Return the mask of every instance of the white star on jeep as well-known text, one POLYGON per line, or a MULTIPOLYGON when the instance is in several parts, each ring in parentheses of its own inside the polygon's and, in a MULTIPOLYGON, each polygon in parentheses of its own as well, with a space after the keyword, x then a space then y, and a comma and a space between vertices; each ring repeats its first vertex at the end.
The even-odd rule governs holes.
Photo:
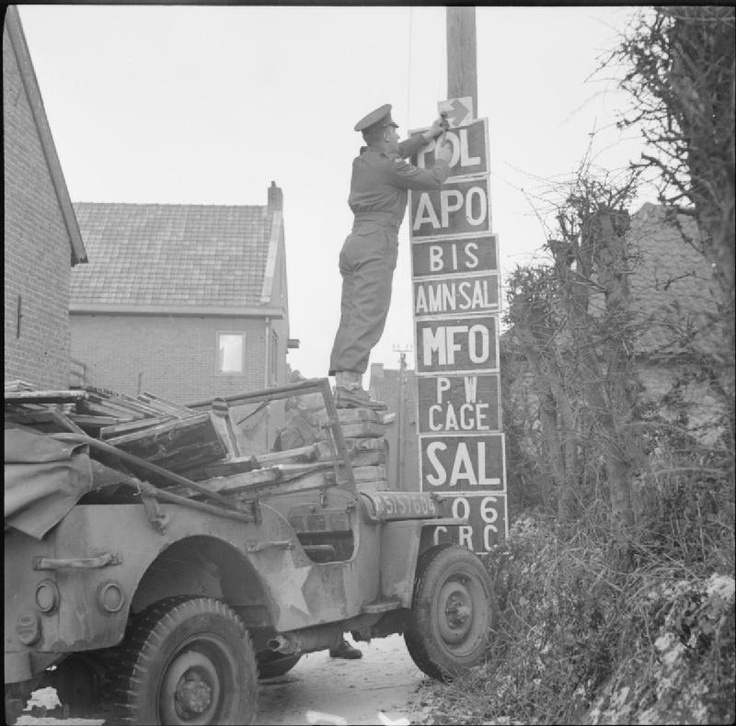
POLYGON ((294 561, 293 552, 284 550, 281 565, 274 570, 268 573, 267 578, 271 587, 278 593, 280 602, 285 606, 293 608, 307 616, 310 612, 309 607, 305 600, 302 588, 311 571, 311 565, 298 567, 294 561))

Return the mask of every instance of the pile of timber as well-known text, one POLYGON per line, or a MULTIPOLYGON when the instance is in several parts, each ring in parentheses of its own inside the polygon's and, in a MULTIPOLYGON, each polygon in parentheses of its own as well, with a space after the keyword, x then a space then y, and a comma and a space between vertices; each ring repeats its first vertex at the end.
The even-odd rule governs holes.
MULTIPOLYGON (((326 438, 311 445, 275 453, 237 457, 207 465, 198 475, 199 483, 220 494, 229 494, 239 501, 330 486, 337 481, 345 482, 346 474, 326 438)), ((337 413, 355 483, 359 490, 385 490, 389 488, 387 478, 388 443, 385 437, 386 427, 392 418, 367 409, 339 409, 337 413)), ((195 499, 202 496, 184 486, 172 491, 195 499)), ((329 420, 325 411, 318 415, 318 424, 324 429, 329 420)))
POLYGON ((38 390, 23 381, 13 381, 5 384, 5 421, 34 427, 43 432, 68 432, 84 434, 108 443, 126 452, 170 471, 186 475, 189 471, 223 459, 232 454, 232 441, 225 430, 226 425, 218 413, 196 411, 150 393, 141 393, 136 397, 92 387, 67 390, 38 390))
MULTIPOLYGON (((23 381, 13 381, 5 385, 5 421, 31 426, 43 432, 75 432, 96 438, 144 461, 179 475, 213 492, 242 500, 329 486, 346 480, 347 474, 327 439, 297 449, 263 454, 241 452, 227 408, 220 401, 208 411, 194 410, 150 393, 142 393, 135 397, 93 387, 67 390, 38 390, 23 381)), ((380 415, 368 409, 341 409, 338 416, 355 483, 360 490, 384 490, 388 488, 386 473, 388 450, 385 432, 391 416, 380 415)), ((202 493, 142 467, 137 469, 127 461, 126 466, 140 478, 174 493, 200 500, 205 498, 202 493)), ((323 430, 328 422, 326 411, 317 416, 323 430)), ((109 458, 101 457, 107 465, 115 465, 109 458)))

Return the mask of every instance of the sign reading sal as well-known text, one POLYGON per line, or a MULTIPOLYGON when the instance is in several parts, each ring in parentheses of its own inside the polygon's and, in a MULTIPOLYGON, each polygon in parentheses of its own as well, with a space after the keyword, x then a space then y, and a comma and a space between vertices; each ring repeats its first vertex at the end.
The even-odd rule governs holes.
POLYGON ((474 491, 487 490, 504 491, 504 446, 503 433, 472 435, 421 436, 421 482, 423 491, 474 491))

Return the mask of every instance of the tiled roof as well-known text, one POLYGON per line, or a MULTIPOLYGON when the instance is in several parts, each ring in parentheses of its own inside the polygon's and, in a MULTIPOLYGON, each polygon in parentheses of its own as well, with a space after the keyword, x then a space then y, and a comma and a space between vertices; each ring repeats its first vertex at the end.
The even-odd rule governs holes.
POLYGON ((711 348, 719 333, 716 329, 717 321, 716 288, 711 267, 699 248, 702 244, 694 219, 678 214, 677 221, 682 230, 667 220, 665 208, 647 202, 632 218, 629 238, 635 258, 630 283, 632 306, 638 313, 644 329, 637 342, 638 352, 650 354, 669 354, 682 352, 687 348, 682 343, 684 334, 689 331, 695 335, 695 347, 704 350, 711 348), (689 239, 683 239, 683 232, 689 239))
POLYGON ((263 304, 261 298, 271 235, 272 217, 267 206, 168 205, 155 204, 79 203, 74 205, 79 226, 90 263, 72 270, 71 304, 100 304, 161 306, 255 307, 263 304))

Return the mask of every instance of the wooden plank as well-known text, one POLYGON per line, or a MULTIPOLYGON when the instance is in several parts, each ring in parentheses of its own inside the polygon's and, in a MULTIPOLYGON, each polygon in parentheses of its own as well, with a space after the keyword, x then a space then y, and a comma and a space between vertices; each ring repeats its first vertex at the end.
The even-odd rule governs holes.
POLYGON ((317 489, 333 485, 329 472, 316 472, 310 475, 287 481, 264 482, 244 488, 240 491, 234 490, 230 492, 237 501, 245 502, 257 498, 266 498, 270 496, 281 495, 313 489, 317 489))
POLYGON ((20 390, 16 391, 4 390, 5 403, 33 403, 74 402, 83 400, 87 398, 87 392, 78 390, 20 390))
POLYGON ((69 416, 74 422, 83 427, 100 427, 113 426, 121 423, 119 418, 106 415, 97 415, 89 413, 73 413, 69 416))
POLYGON ((90 394, 88 401, 84 403, 84 410, 88 409, 110 415, 120 416, 124 420, 129 420, 146 418, 146 415, 140 411, 135 411, 128 407, 126 407, 112 401, 108 398, 104 398, 95 394, 90 394))
POLYGON ((353 472, 356 483, 363 482, 384 481, 387 479, 386 468, 385 466, 364 466, 362 467, 354 467, 353 472))
POLYGON ((382 437, 386 434, 384 424, 368 421, 343 424, 341 426, 344 438, 373 438, 382 437))
MULTIPOLYGON (((375 411, 365 408, 351 408, 347 409, 337 409, 337 414, 338 420, 342 425, 364 422, 382 423, 382 416, 375 411)), ((321 411, 317 414, 317 418, 320 424, 324 424, 328 422, 329 417, 326 411, 321 411)))
POLYGON ((212 410, 211 414, 213 425, 218 432, 221 438, 226 445, 228 458, 235 458, 240 457, 241 453, 227 410, 223 413, 212 410))
POLYGON ((242 456, 212 463, 195 472, 189 472, 192 478, 199 480, 223 477, 246 472, 261 468, 266 468, 281 464, 292 464, 313 462, 317 460, 315 444, 282 452, 277 452, 261 455, 242 456))
POLYGON ((203 413, 184 419, 177 419, 138 431, 110 438, 107 442, 139 457, 175 472, 203 466, 223 458, 227 450, 212 422, 211 413, 203 413))
POLYGON ((143 392, 138 395, 138 400, 142 401, 158 409, 162 412, 169 413, 177 418, 183 418, 198 414, 197 412, 183 405, 175 403, 167 399, 148 392, 143 392))
POLYGON ((171 416, 166 415, 155 418, 138 419, 131 421, 120 423, 113 423, 106 425, 100 429, 100 437, 104 439, 108 439, 117 435, 122 435, 126 433, 130 433, 144 428, 162 424, 172 420, 171 416))
POLYGON ((49 407, 42 409, 30 409, 23 407, 15 408, 11 411, 6 413, 6 421, 11 420, 17 423, 31 426, 45 432, 71 432, 86 435, 86 432, 75 423, 65 414, 60 410, 49 407))

